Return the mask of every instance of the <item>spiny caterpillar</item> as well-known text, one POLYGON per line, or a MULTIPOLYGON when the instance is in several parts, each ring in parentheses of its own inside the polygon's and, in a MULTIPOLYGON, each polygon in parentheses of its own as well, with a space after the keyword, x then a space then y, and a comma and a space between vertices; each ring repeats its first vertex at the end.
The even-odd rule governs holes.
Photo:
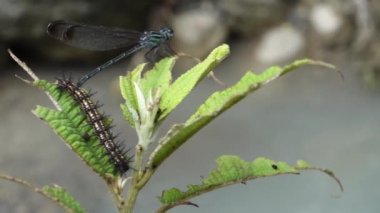
POLYGON ((119 172, 123 174, 130 169, 129 165, 131 157, 126 156, 126 152, 123 150, 122 146, 114 141, 115 138, 111 132, 109 127, 104 124, 105 116, 98 111, 99 106, 92 101, 89 93, 88 93, 83 89, 77 86, 70 80, 62 79, 58 79, 57 82, 59 88, 65 91, 67 91, 80 106, 81 110, 86 114, 86 120, 92 127, 95 131, 95 133, 101 144, 106 151, 106 153, 119 172))

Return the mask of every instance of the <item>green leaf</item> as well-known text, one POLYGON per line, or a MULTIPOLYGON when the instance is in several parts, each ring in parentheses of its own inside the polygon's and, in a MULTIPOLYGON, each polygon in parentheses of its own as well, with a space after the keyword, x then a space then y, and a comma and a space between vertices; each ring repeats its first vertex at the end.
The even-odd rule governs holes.
POLYGON ((178 205, 189 204, 190 199, 210 191, 238 183, 245 183, 249 180, 265 177, 287 174, 298 174, 303 169, 296 166, 291 166, 284 162, 280 161, 277 162, 266 158, 260 157, 251 162, 247 162, 241 159, 238 156, 227 155, 219 157, 216 161, 218 167, 210 172, 208 176, 202 180, 201 184, 197 185, 188 185, 187 190, 183 191, 176 188, 172 188, 163 192, 160 201, 163 205, 158 212, 163 212, 178 205))
POLYGON ((53 186, 44 186, 42 189, 42 193, 46 195, 48 197, 57 202, 63 207, 64 207, 67 212, 76 213, 85 213, 86 211, 75 198, 70 195, 65 189, 59 186, 55 185, 53 186))
POLYGON ((182 191, 176 188, 165 190, 160 198, 161 203, 165 205, 175 205, 183 202, 207 192, 223 187, 238 183, 245 183, 246 181, 262 177, 272 176, 282 174, 298 174, 298 171, 293 167, 284 162, 276 162, 272 160, 260 157, 252 162, 247 162, 241 159, 237 156, 226 155, 220 157, 216 160, 217 168, 210 172, 208 176, 202 180, 202 183, 198 185, 188 185, 186 191, 182 191))
POLYGON ((307 162, 303 160, 298 160, 296 164, 297 168, 300 169, 306 169, 311 168, 311 165, 307 162))
MULTIPOLYGON (((108 174, 114 176, 118 174, 116 167, 111 163, 104 148, 100 146, 100 142, 97 137, 93 137, 95 130, 86 122, 86 116, 82 111, 80 107, 68 93, 61 91, 56 85, 42 80, 40 80, 33 83, 37 86, 50 94, 52 98, 56 101, 61 108, 61 111, 50 109, 45 107, 39 106, 34 110, 32 112, 38 117, 49 125, 57 135, 59 135, 68 146, 89 166, 97 173, 104 178, 108 178, 108 174)), ((106 125, 110 125, 110 119, 105 119, 106 125)))
POLYGON ((172 57, 170 58, 165 58, 156 63, 152 69, 146 72, 141 80, 141 84, 143 89, 144 96, 147 96, 149 90, 160 90, 160 94, 164 93, 169 86, 170 82, 171 82, 172 78, 171 72, 175 62, 176 57, 172 57))
POLYGON ((69 194, 66 191, 66 190, 56 185, 52 186, 46 186, 42 188, 39 188, 28 182, 22 179, 12 176, 0 174, 0 179, 6 180, 20 185, 26 187, 43 196, 57 203, 64 208, 68 212, 77 213, 86 212, 82 206, 69 194))
POLYGON ((135 127, 136 120, 137 122, 139 118, 139 117, 137 113, 134 108, 130 105, 128 101, 127 100, 125 104, 120 104, 120 107, 125 119, 126 119, 131 126, 131 127, 135 127))
POLYGON ((120 82, 120 87, 122 96, 125 100, 125 104, 121 104, 121 106, 122 112, 125 118, 130 124, 133 127, 135 127, 135 123, 138 119, 138 104, 136 92, 134 84, 134 82, 137 82, 141 80, 141 74, 146 64, 139 64, 133 71, 129 72, 128 72, 126 76, 121 76, 119 80, 120 82))
POLYGON ((314 65, 329 66, 321 62, 306 59, 300 60, 284 67, 273 66, 269 68, 259 75, 252 72, 248 72, 234 85, 222 91, 216 92, 209 97, 186 122, 185 124, 175 125, 169 132, 169 133, 160 140, 159 145, 150 157, 149 164, 150 168, 156 168, 179 147, 202 128, 226 110, 244 98, 250 93, 260 88, 260 87, 284 74, 296 69, 303 65, 312 64, 314 65))
POLYGON ((160 104, 161 114, 158 120, 161 120, 168 116, 170 112, 172 112, 176 106, 184 100, 184 99, 198 83, 214 69, 229 53, 229 49, 228 45, 224 44, 213 50, 209 56, 203 61, 198 64, 183 74, 172 84, 169 87, 163 94, 161 98, 160 104))

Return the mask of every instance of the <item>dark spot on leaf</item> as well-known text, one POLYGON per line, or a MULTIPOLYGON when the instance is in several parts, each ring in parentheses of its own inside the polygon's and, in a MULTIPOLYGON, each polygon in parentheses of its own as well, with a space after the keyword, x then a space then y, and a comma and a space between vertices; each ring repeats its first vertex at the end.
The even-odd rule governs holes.
POLYGON ((85 142, 88 142, 90 140, 91 136, 87 133, 85 133, 82 137, 85 142))
POLYGON ((272 164, 272 168, 275 170, 279 169, 278 168, 278 166, 276 164, 272 164))

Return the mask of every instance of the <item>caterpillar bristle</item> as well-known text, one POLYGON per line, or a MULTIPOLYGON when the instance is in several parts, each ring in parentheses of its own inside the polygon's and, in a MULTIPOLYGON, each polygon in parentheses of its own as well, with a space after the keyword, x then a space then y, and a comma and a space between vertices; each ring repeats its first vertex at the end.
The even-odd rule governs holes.
POLYGON ((89 90, 88 92, 88 96, 91 97, 92 97, 97 94, 97 91, 95 91, 89 90))
POLYGON ((96 101, 95 104, 96 108, 100 108, 104 106, 104 104, 99 102, 100 101, 96 101))
POLYGON ((115 134, 117 135, 111 135, 111 139, 114 140, 118 138, 119 136, 119 134, 115 134))

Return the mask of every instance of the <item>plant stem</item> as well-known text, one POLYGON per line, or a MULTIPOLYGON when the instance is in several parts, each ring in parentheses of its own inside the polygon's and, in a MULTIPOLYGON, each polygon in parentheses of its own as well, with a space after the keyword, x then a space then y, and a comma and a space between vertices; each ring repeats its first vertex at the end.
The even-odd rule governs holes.
POLYGON ((142 158, 144 150, 143 149, 139 143, 136 147, 135 156, 134 171, 132 175, 132 178, 129 190, 128 191, 127 197, 125 201, 126 205, 123 211, 120 212, 125 213, 132 213, 137 199, 138 194, 141 188, 138 185, 142 168, 142 158))
POLYGON ((123 212, 123 210, 125 207, 124 198, 122 194, 122 190, 118 190, 118 189, 114 187, 119 187, 114 185, 114 181, 113 183, 109 183, 107 184, 112 194, 114 199, 117 204, 117 209, 118 207, 119 212, 123 212))
POLYGON ((153 175, 155 171, 155 170, 148 168, 144 175, 143 175, 138 183, 137 187, 140 189, 144 187, 145 185, 153 175))
POLYGON ((126 205, 124 211, 123 209, 122 213, 132 213, 137 199, 137 194, 138 196, 139 190, 137 188, 132 186, 133 187, 129 189, 126 201, 126 205))

